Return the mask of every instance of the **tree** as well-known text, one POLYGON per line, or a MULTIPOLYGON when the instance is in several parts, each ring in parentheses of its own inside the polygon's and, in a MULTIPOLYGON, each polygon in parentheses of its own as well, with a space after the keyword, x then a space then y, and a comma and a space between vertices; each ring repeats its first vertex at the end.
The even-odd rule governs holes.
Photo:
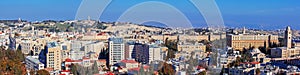
POLYGON ((197 66, 198 66, 198 62, 196 58, 195 60, 193 57, 195 54, 195 52, 191 52, 191 55, 188 61, 186 62, 189 64, 187 69, 187 73, 191 73, 195 70, 194 67, 197 66))
POLYGON ((34 70, 30 70, 29 74, 30 72, 30 75, 35 75, 35 71, 34 70))
POLYGON ((256 75, 260 75, 260 69, 258 67, 255 71, 256 75))
POLYGON ((24 55, 21 50, 17 50, 16 52, 19 59, 20 58, 21 61, 24 61, 25 59, 24 55))
POLYGON ((223 65, 220 75, 224 75, 222 74, 227 72, 225 72, 225 69, 223 65))
POLYGON ((22 55, 22 53, 18 53, 17 51, 11 50, 5 50, 4 48, 0 48, 0 74, 4 74, 4 73, 8 75, 22 75, 26 74, 26 71, 25 64, 21 63, 25 60, 24 59, 22 55))
POLYGON ((198 75, 206 75, 206 71, 203 71, 197 74, 198 75))
POLYGON ((72 74, 77 75, 78 75, 77 66, 78 65, 72 64, 70 66, 71 72, 72 74))
POLYGON ((99 73, 98 66, 96 61, 94 61, 94 63, 92 67, 93 72, 92 73, 94 74, 99 73))
POLYGON ((160 74, 165 75, 175 75, 175 71, 172 66, 171 64, 168 64, 164 62, 163 65, 163 66, 159 71, 160 74))
POLYGON ((47 71, 43 69, 41 70, 39 70, 37 71, 37 75, 49 75, 51 74, 47 71))
POLYGON ((145 71, 143 65, 140 67, 139 74, 137 75, 145 75, 145 71))

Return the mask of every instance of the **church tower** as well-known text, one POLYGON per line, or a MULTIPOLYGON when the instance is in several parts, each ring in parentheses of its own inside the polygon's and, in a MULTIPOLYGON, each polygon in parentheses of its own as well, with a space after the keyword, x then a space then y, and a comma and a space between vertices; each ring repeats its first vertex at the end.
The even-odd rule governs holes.
POLYGON ((285 36, 284 40, 285 38, 285 44, 287 48, 292 48, 292 32, 290 26, 288 26, 286 27, 285 36))

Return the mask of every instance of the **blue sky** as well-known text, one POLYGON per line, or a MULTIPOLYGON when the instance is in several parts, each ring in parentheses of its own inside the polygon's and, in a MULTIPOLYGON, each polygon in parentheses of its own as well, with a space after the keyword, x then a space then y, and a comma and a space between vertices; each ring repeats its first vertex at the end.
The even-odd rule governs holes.
MULTIPOLYGON (((299 0, 216 0, 218 6, 223 16, 224 21, 227 27, 242 27, 244 26, 248 28, 276 29, 282 29, 286 26, 289 25, 296 29, 300 30, 300 9, 299 0)), ((73 20, 75 17, 78 8, 82 0, 0 0, 0 19, 16 19, 21 18, 27 20, 34 21, 39 20, 37 21, 46 20, 73 20)), ((195 27, 205 27, 205 21, 202 16, 194 6, 187 0, 180 0, 176 1, 172 0, 150 0, 152 1, 159 1, 170 4, 178 9, 185 14, 185 15, 191 22, 195 27)), ((116 20, 122 13, 132 6, 139 3, 149 1, 149 0, 114 0, 107 8, 104 12, 100 19, 102 21, 107 21, 111 22, 116 20)), ((175 21, 177 19, 169 19, 175 21)))

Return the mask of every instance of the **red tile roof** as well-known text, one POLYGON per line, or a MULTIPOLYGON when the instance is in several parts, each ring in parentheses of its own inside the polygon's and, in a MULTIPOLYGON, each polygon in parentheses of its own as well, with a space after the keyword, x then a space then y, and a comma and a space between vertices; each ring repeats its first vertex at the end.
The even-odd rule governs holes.
POLYGON ((139 63, 134 60, 121 60, 121 62, 126 63, 139 63))
POLYGON ((67 62, 83 62, 80 60, 73 60, 68 58, 64 61, 67 62))

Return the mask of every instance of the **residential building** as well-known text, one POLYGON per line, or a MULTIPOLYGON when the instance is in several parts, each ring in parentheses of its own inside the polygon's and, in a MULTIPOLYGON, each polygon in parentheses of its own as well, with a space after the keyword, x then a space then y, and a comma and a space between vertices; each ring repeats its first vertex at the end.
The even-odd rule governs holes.
POLYGON ((125 60, 121 60, 119 64, 119 65, 124 67, 125 68, 130 69, 139 67, 139 63, 137 62, 133 59, 123 59, 125 60))
POLYGON ((116 64, 116 63, 121 61, 121 60, 125 59, 125 55, 123 54, 125 54, 124 47, 123 38, 109 38, 108 48, 109 50, 109 64, 111 65, 116 64))
POLYGON ((38 60, 38 56, 28 56, 25 58, 26 68, 28 70, 35 70, 35 71, 39 70, 44 69, 44 64, 42 63, 38 60))
POLYGON ((135 46, 135 42, 133 41, 129 41, 131 42, 127 42, 125 45, 125 58, 128 59, 133 59, 135 56, 134 48, 135 46))
POLYGON ((61 61, 62 63, 61 56, 61 46, 56 42, 48 42, 45 49, 46 49, 47 52, 46 57, 46 67, 49 68, 53 68, 55 70, 61 70, 61 61))
POLYGON ((162 50, 161 49, 158 45, 154 44, 153 45, 149 45, 149 50, 147 54, 147 51, 145 51, 147 56, 148 55, 149 55, 148 58, 149 59, 148 62, 149 63, 153 62, 151 61, 159 60, 163 60, 162 54, 162 50))

